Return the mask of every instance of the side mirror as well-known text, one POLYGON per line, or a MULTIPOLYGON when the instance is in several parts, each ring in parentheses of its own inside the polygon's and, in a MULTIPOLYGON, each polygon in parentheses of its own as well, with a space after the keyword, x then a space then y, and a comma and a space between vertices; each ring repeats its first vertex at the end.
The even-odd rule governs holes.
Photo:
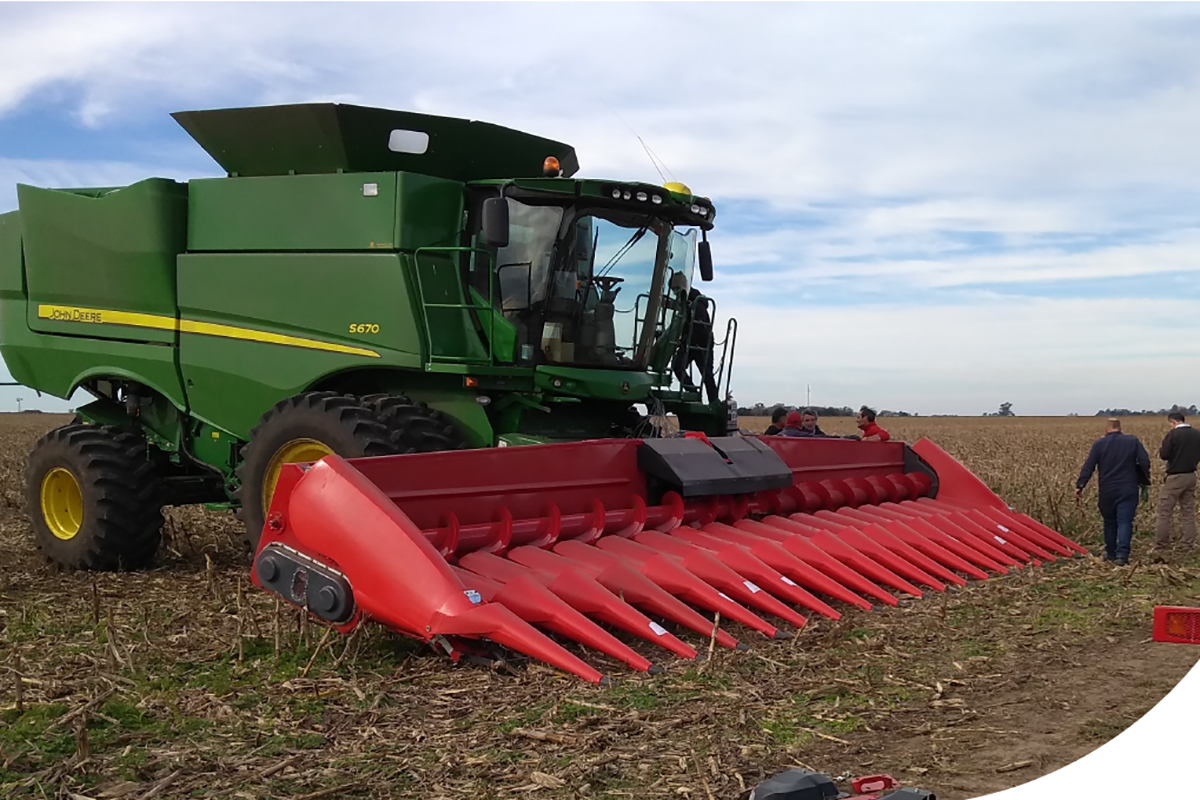
POLYGON ((702 281, 708 282, 713 280, 713 266, 711 252, 709 242, 705 241, 700 242, 698 247, 700 276, 702 281))
POLYGON ((482 237, 485 245, 499 247, 506 247, 509 242, 509 209, 506 198, 501 197, 487 198, 482 204, 482 237))

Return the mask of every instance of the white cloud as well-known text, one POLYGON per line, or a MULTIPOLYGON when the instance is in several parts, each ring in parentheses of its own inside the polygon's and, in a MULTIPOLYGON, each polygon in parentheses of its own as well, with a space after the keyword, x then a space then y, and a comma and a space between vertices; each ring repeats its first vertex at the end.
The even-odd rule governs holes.
MULTIPOLYGON (((1189 4, 1024 5, 610 4, 370 4, 4 6, 0 12, 0 117, 30 120, 38 109, 66 107, 100 139, 108 130, 186 108, 333 100, 484 119, 574 143, 586 174, 661 181, 630 125, 680 179, 718 203, 718 230, 712 237, 719 277, 711 289, 723 309, 743 310, 738 391, 743 400, 768 399, 789 379, 767 367, 803 339, 796 361, 805 367, 827 361, 819 385, 868 394, 885 377, 883 404, 934 411, 929 397, 970 413, 1012 399, 1018 411, 1041 402, 1083 412, 1093 405, 1163 406, 1191 387, 1167 358, 1193 358, 1195 307, 1184 300, 1017 300, 978 294, 979 284, 1016 286, 1027 293, 1048 282, 1076 281, 1089 288, 1136 275, 1157 288, 1156 275, 1199 272, 1200 76, 1200 13, 1189 4), (802 292, 821 289, 857 296, 924 293, 930 306, 809 308, 802 292), (752 303, 768 293, 794 306, 795 323, 752 303), (1111 396, 1115 386, 1135 386, 1147 399, 1073 399, 1111 396), (991 397, 1004 385, 1027 387, 1024 399, 991 397), (1175 315, 1178 334, 1154 328, 1163 314, 1175 315), (1098 351, 1120 367, 1118 382, 1098 351), (972 244, 963 234, 984 234, 990 241, 972 244)), ((184 178, 197 167, 196 147, 177 129, 171 142, 155 140, 125 163, 103 164, 85 151, 21 156, 0 141, 0 210, 15 205, 15 181, 47 185, 117 184, 152 175, 184 178)))
POLYGON ((157 101, 286 102, 337 95, 372 103, 495 120, 575 142, 587 172, 656 176, 640 145, 610 107, 637 130, 680 178, 711 196, 764 198, 779 202, 864 196, 1028 196, 1033 191, 1117 190, 1152 182, 1187 187, 1200 155, 1190 144, 1200 133, 1200 52, 1174 31, 1197 16, 1188 6, 1055 9, 1019 6, 916 9, 910 6, 705 6, 681 14, 677 5, 562 5, 548 20, 541 6, 441 4, 234 7, 139 6, 136 16, 103 4, 25 12, 0 40, 0 109, 12 108, 44 87, 70 81, 83 91, 80 107, 127 114, 151 97, 157 101), (362 29, 403 31, 403 47, 362 42, 362 29), (447 47, 445 33, 452 28, 455 42, 494 42, 498 30, 520 46, 447 47), (570 32, 583 30, 593 45, 584 49, 570 32))

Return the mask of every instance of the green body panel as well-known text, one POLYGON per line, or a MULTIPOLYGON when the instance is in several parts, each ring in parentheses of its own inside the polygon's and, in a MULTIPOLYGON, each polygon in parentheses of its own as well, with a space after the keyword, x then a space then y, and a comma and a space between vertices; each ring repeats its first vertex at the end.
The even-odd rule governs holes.
POLYGON ((393 249, 396 225, 396 173, 389 173, 202 179, 189 182, 188 251, 276 251, 393 249), (375 195, 364 192, 364 186, 374 189, 375 195))
MULTIPOLYGON (((121 311, 175 317, 176 309, 174 258, 186 246, 187 186, 167 180, 150 179, 97 196, 18 185, 18 197, 22 216, 30 329, 51 333, 78 333, 77 324, 59 321, 45 315, 61 316, 66 310, 52 311, 45 306, 121 311)), ((174 343, 174 333, 170 330, 103 325, 88 333, 93 337, 174 343)))
POLYGON ((205 252, 414 250, 421 247, 455 244, 462 217, 463 184, 416 174, 392 172, 199 179, 189 182, 190 200, 187 247, 190 252, 205 252))
POLYGON ((643 372, 551 366, 542 365, 536 368, 536 384, 539 389, 573 397, 584 397, 633 403, 643 402, 650 396, 650 392, 656 382, 656 376, 643 372))
POLYGON ((170 346, 38 333, 29 330, 24 318, 25 302, 3 299, 0 303, 0 336, 3 342, 0 351, 13 378, 20 383, 60 399, 68 399, 80 383, 91 378, 112 378, 136 381, 158 392, 182 409, 186 404, 177 369, 175 348, 170 346))
POLYGON ((183 320, 234 327, 241 338, 183 331, 180 336, 180 361, 193 415, 214 426, 245 439, 263 412, 278 402, 341 370, 388 367, 419 370, 424 362, 417 321, 419 312, 410 295, 399 255, 386 253, 320 254, 255 253, 251 254, 187 254, 179 257, 179 302, 183 320), (370 351, 373 355, 323 351, 315 348, 246 339, 255 331, 370 351), (351 333, 352 326, 374 326, 361 333, 351 333))
POLYGON ((456 244, 462 225, 464 197, 464 185, 459 182, 402 172, 397 175, 397 196, 398 200, 396 230, 394 242, 397 250, 415 251, 421 248, 452 246, 456 244))
POLYGON ((195 429, 190 437, 190 446, 192 454, 198 459, 217 468, 226 475, 232 474, 238 463, 237 450, 242 441, 219 428, 200 422, 195 422, 195 429))

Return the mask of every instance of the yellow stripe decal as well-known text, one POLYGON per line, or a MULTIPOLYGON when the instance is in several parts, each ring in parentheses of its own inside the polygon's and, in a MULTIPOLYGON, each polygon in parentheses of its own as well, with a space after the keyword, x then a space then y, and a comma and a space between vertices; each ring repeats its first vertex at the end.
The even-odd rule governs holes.
POLYGON ((188 320, 177 320, 172 317, 139 313, 52 305, 38 305, 38 317, 53 321, 92 324, 106 324, 177 331, 201 335, 229 338, 376 358, 380 357, 379 353, 368 349, 232 326, 188 320))
POLYGON ((39 305, 38 312, 39 318, 55 321, 95 324, 110 324, 166 330, 177 330, 176 319, 172 317, 140 313, 50 305, 39 305))
POLYGON ((379 354, 371 350, 326 342, 219 324, 180 319, 179 328, 182 332, 275 344, 378 358, 379 354))

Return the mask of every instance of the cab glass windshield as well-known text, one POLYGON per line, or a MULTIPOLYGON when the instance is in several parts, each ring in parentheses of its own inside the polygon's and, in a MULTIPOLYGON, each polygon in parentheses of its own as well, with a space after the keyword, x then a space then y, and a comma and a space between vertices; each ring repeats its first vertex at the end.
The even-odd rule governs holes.
POLYGON ((677 230, 668 223, 642 211, 526 204, 508 197, 510 225, 509 242, 496 253, 496 304, 517 330, 517 340, 525 362, 635 367, 638 355, 656 362, 655 351, 670 347, 676 313, 692 282, 696 251, 697 230, 690 228, 677 230), (650 333, 644 333, 648 311, 653 313, 650 333), (638 349, 643 336, 651 346, 638 349))

